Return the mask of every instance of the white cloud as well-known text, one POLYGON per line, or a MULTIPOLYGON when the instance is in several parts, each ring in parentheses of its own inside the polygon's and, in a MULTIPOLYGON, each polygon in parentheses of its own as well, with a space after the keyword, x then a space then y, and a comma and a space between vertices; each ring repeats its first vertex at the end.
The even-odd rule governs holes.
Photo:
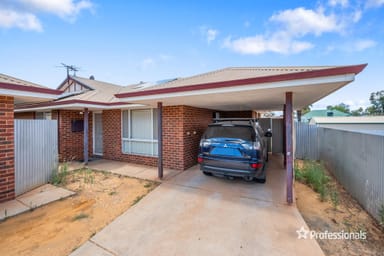
POLYGON ((328 3, 331 6, 337 6, 339 5, 344 8, 347 7, 348 7, 349 3, 349 1, 347 0, 329 0, 328 3))
POLYGON ((341 23, 338 21, 336 16, 332 14, 328 16, 324 14, 324 10, 320 8, 316 10, 312 10, 299 7, 300 8, 286 10, 282 11, 277 14, 273 15, 270 19, 271 21, 280 23, 284 30, 294 36, 303 36, 307 34, 313 34, 317 36, 327 32, 338 32, 342 30, 341 23))
MULTIPOLYGON (((254 35, 239 37, 238 38, 228 37, 224 40, 223 47, 227 48, 242 54, 262 54, 268 52, 272 52, 282 54, 296 54, 315 48, 315 41, 311 42, 311 36, 319 37, 325 34, 332 34, 345 36, 350 33, 353 25, 362 19, 363 11, 356 7, 350 6, 350 2, 345 0, 329 0, 327 10, 320 6, 318 9, 308 9, 301 7, 279 11, 270 17, 267 24, 269 28, 265 32, 254 35), (344 9, 336 15, 332 8, 341 5, 344 9)), ((351 49, 355 51, 361 51, 373 47, 378 43, 372 40, 356 40, 342 45, 324 46, 328 53, 335 50, 350 51, 351 49)))
POLYGON ((151 67, 155 66, 156 63, 154 59, 152 58, 148 58, 150 57, 143 59, 140 64, 141 69, 145 70, 151 67))
POLYGON ((210 28, 209 28, 205 26, 201 26, 200 28, 200 32, 201 34, 207 42, 208 44, 215 40, 219 32, 220 31, 210 28))
POLYGON ((333 15, 326 15, 323 9, 311 10, 300 7, 300 8, 285 10, 271 16, 269 21, 278 25, 278 29, 270 34, 260 34, 253 36, 239 38, 235 39, 227 38, 222 46, 243 54, 261 54, 267 52, 271 52, 283 54, 295 54, 314 48, 314 44, 302 39, 305 35, 312 35, 319 36, 325 33, 337 33, 342 32, 343 28, 342 23, 338 21, 337 17, 333 15))
POLYGON ((351 51, 362 51, 366 49, 371 48, 377 45, 377 42, 369 39, 365 39, 361 40, 358 40, 354 42, 353 42, 351 51))
POLYGON ((38 13, 46 13, 54 15, 67 20, 71 22, 75 21, 79 13, 84 10, 93 10, 94 6, 91 0, 1 0, 0 5, 0 27, 7 28, 18 28, 26 30, 43 31, 43 26, 38 17, 38 13))
POLYGON ((352 17, 352 21, 355 23, 357 23, 362 17, 362 12, 361 10, 357 10, 353 13, 352 17))
POLYGON ((66 18, 75 19, 78 14, 83 10, 89 10, 93 8, 92 2, 88 0, 82 0, 78 1, 72 0, 16 0, 24 5, 24 7, 32 10, 38 12, 44 12, 53 14, 58 16, 62 18, 66 18))
POLYGON ((247 37, 231 40, 231 38, 227 38, 224 43, 224 47, 229 48, 236 52, 244 54, 261 54, 267 52, 271 52, 283 54, 293 54, 302 52, 309 49, 313 48, 313 44, 303 41, 294 40, 281 34, 275 34, 270 37, 266 37, 263 35, 258 35, 251 37, 247 37))
POLYGON ((4 10, 0 10, 0 27, 6 28, 10 28, 15 27, 25 30, 31 30, 40 32, 43 30, 42 26, 40 22, 35 15, 29 13, 25 13, 17 12, 12 10, 2 9, 4 10))
POLYGON ((373 40, 369 39, 357 39, 353 41, 347 41, 347 42, 328 45, 326 51, 325 49, 325 53, 330 53, 334 51, 343 51, 349 53, 354 53, 363 51, 376 46, 377 42, 373 40))
POLYGON ((160 53, 162 54, 155 55, 148 57, 145 58, 138 62, 137 66, 140 70, 144 71, 150 69, 155 68, 162 65, 162 64, 170 62, 174 57, 168 54, 160 53))
POLYGON ((367 9, 368 8, 378 8, 384 5, 384 0, 367 0, 365 5, 367 9))

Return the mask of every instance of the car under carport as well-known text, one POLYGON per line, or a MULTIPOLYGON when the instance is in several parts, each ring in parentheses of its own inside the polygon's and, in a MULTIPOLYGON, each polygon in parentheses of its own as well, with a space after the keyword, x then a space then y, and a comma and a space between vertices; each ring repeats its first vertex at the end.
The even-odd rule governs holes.
MULTIPOLYGON (((267 111, 284 111, 284 133, 283 139, 286 176, 286 200, 289 204, 293 202, 293 162, 294 158, 293 111, 297 110, 300 116, 300 110, 354 81, 356 75, 364 69, 367 64, 346 66, 288 67, 233 68, 229 68, 186 78, 173 80, 164 84, 152 87, 123 91, 114 95, 122 101, 148 106, 157 107, 158 151, 158 174, 160 179, 163 175, 164 147, 167 151, 167 134, 163 131, 164 120, 163 115, 165 109, 168 113, 168 108, 174 106, 188 106, 200 109, 208 109, 214 111, 254 111, 258 112, 267 111)), ((187 114, 184 121, 198 118, 198 116, 193 116, 187 114)), ((183 153, 191 147, 183 147, 183 153)))

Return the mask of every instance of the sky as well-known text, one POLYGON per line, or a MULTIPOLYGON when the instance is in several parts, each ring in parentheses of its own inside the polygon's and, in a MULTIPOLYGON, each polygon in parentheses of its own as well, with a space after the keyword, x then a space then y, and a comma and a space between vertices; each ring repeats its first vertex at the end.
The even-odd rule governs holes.
POLYGON ((66 78, 66 72, 61 63, 78 67, 77 76, 88 77, 92 75, 98 80, 124 85, 146 81, 152 81, 189 76, 227 67, 248 66, 285 66, 350 65, 368 63, 367 68, 357 76, 354 82, 314 104, 312 108, 323 108, 343 102, 355 109, 368 106, 370 93, 384 89, 384 82, 381 76, 384 71, 384 0, 289 0, 258 1, 254 0, 114 0, 0 0, 0 73, 31 81, 54 89, 66 78))

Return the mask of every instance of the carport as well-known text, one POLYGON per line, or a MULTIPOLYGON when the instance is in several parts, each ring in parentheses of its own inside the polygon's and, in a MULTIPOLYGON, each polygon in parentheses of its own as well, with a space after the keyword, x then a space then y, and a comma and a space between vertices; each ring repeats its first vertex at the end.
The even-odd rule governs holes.
POLYGON ((116 95, 121 101, 150 106, 158 108, 158 174, 161 179, 163 175, 162 112, 164 106, 176 106, 183 105, 218 111, 245 111, 250 110, 259 112, 266 111, 284 111, 284 133, 286 181, 286 200, 289 204, 293 202, 293 162, 294 158, 293 111, 298 111, 343 87, 354 80, 356 75, 364 69, 367 64, 340 66, 291 67, 228 68, 191 77, 178 79, 152 87, 124 91, 116 95))

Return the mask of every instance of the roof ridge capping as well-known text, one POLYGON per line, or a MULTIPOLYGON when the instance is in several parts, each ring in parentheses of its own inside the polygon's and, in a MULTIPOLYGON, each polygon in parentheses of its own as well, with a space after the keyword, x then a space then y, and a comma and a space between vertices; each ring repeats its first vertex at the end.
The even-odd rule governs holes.
MULTIPOLYGON (((364 64, 341 66, 311 66, 312 69, 308 70, 301 70, 296 72, 280 74, 275 74, 267 76, 255 77, 223 81, 215 82, 209 82, 205 83, 184 85, 179 87, 171 87, 155 88, 148 90, 137 91, 115 94, 115 98, 121 98, 141 96, 170 93, 199 90, 210 89, 224 87, 238 86, 261 83, 272 82, 277 82, 287 80, 307 79, 316 77, 333 76, 344 74, 358 74, 369 64, 364 64)), ((184 80, 201 76, 207 76, 207 75, 225 71, 226 70, 241 69, 241 67, 229 67, 189 77, 182 79, 184 80)), ((298 69, 298 67, 279 67, 281 68, 294 69, 298 69)), ((267 69, 272 67, 264 67, 267 69)), ((242 68, 246 69, 247 67, 242 68)))

